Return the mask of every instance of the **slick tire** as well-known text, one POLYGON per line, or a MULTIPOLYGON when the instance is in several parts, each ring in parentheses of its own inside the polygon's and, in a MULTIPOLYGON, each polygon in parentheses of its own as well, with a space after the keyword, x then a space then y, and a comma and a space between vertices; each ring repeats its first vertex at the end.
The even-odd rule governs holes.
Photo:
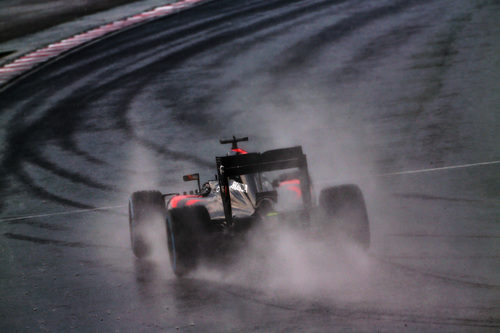
POLYGON ((152 252, 158 230, 165 232, 164 223, 166 216, 166 206, 162 194, 158 191, 141 191, 133 193, 129 199, 129 222, 131 242, 133 252, 137 258, 141 259, 150 256, 152 252))
POLYGON ((191 207, 174 208, 169 210, 167 218, 167 240, 171 266, 175 274, 179 277, 186 275, 196 268, 203 253, 206 241, 206 237, 208 233, 208 226, 210 222, 210 217, 206 208, 202 206, 189 206, 191 207))
POLYGON ((327 219, 333 221, 341 232, 347 236, 352 241, 365 250, 369 249, 370 243, 370 235, 369 222, 365 202, 361 191, 357 185, 347 184, 323 189, 320 194, 319 201, 320 206, 327 219))

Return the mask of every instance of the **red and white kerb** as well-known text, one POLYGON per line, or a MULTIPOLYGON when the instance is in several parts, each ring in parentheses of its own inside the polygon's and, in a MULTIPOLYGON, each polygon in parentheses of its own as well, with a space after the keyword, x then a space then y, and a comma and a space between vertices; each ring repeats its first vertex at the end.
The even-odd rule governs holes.
POLYGON ((208 0, 179 0, 177 2, 163 6, 157 7, 151 10, 110 23, 52 44, 40 49, 24 55, 7 64, 0 68, 0 86, 4 85, 16 77, 72 49, 110 33, 123 29, 132 25, 152 19, 169 15, 183 9, 189 8, 196 4, 208 0))

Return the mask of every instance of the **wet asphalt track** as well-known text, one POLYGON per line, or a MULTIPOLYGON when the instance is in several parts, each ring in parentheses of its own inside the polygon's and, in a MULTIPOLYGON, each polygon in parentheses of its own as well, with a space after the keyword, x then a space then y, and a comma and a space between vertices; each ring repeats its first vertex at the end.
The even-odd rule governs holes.
POLYGON ((140 27, 93 44, 51 64, 0 92, 1 212, 0 234, 1 268, 0 330, 75 331, 331 331, 498 331, 500 324, 500 173, 499 164, 419 174, 377 177, 383 173, 498 160, 500 73, 499 1, 335 1, 265 1, 217 1, 140 27), (167 254, 152 262, 136 262, 129 247, 126 208, 13 220, 7 218, 125 204, 130 191, 155 187, 167 192, 186 188, 180 182, 181 174, 199 170, 206 178, 213 174, 214 155, 225 153, 215 140, 232 134, 251 135, 250 151, 301 144, 308 155, 317 190, 328 183, 358 182, 365 193, 372 226, 371 255, 329 255, 319 252, 319 264, 296 242, 282 254, 279 248, 269 248, 279 262, 293 263, 267 273, 264 260, 258 276, 246 265, 224 272, 202 272, 179 282, 168 269, 167 254))

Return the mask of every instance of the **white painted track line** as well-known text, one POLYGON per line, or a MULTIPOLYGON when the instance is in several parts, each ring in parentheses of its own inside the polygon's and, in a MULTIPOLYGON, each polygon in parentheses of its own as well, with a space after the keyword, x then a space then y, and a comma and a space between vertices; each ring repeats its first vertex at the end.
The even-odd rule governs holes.
POLYGON ((15 217, 5 218, 0 219, 0 222, 5 222, 21 220, 27 219, 31 219, 47 217, 63 215, 88 213, 99 211, 103 211, 126 207, 126 205, 119 205, 115 206, 107 206, 88 209, 73 210, 69 211, 61 212, 48 213, 32 215, 19 216, 15 217))
MULTIPOLYGON (((17 216, 17 217, 0 218, 0 222, 5 222, 29 219, 48 217, 61 215, 78 214, 88 213, 92 212, 109 210, 126 207, 126 205, 118 205, 116 206, 107 206, 88 209, 73 210, 64 212, 46 213, 34 215, 17 216)), ((464 168, 468 168, 491 165, 500 164, 500 161, 490 161, 488 162, 482 162, 443 167, 404 171, 387 173, 376 175, 374 177, 385 177, 401 175, 405 175, 423 173, 456 169, 464 168)))
POLYGON ((491 161, 487 162, 482 162, 467 164, 458 165, 452 166, 448 166, 433 168, 414 170, 396 172, 386 173, 376 175, 376 177, 383 177, 400 175, 415 174, 432 172, 448 170, 454 169, 467 168, 491 165, 500 164, 500 161, 491 161))

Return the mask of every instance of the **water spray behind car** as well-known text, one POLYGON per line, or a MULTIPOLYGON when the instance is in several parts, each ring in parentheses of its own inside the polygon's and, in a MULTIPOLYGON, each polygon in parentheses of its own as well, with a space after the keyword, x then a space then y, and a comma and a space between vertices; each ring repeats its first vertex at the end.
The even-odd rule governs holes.
POLYGON ((306 158, 301 146, 275 149, 259 153, 248 152, 238 146, 239 142, 248 141, 248 137, 238 138, 234 136, 230 139, 219 140, 221 144, 232 144, 228 155, 215 157, 216 178, 200 183, 199 174, 190 174, 183 177, 184 181, 197 181, 198 188, 188 193, 165 193, 155 190, 133 192, 129 202, 129 219, 132 249, 137 258, 142 261, 152 255, 155 242, 144 230, 151 230, 151 224, 159 217, 163 221, 171 268, 178 277, 190 276, 201 268, 212 272, 220 271, 226 279, 239 275, 230 273, 232 268, 240 267, 237 272, 251 273, 260 278, 273 270, 268 285, 273 285, 272 280, 282 274, 282 278, 293 277, 292 282, 299 283, 304 279, 323 278, 309 272, 323 266, 329 271, 329 264, 336 264, 330 252, 341 253, 343 241, 346 237, 358 252, 366 251, 371 243, 368 216, 362 193, 358 186, 350 184, 330 187, 321 190, 316 201, 306 158))

